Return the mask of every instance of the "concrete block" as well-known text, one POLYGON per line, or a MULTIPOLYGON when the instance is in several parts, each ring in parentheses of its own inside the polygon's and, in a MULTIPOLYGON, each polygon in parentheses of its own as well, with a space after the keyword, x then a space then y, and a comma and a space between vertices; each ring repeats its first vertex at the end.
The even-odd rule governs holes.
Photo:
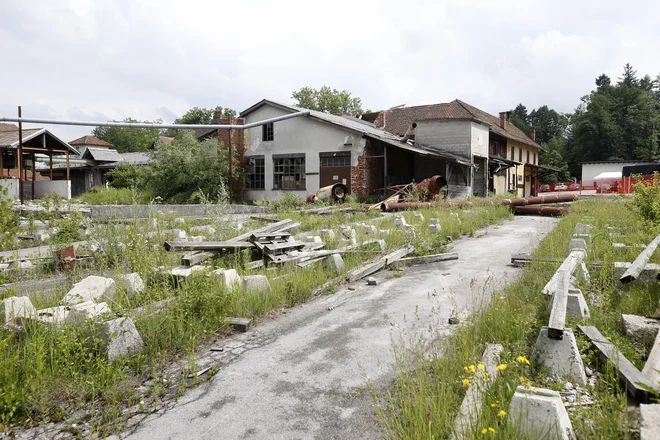
POLYGON ((175 224, 185 224, 185 219, 183 218, 175 218, 174 221, 175 224))
POLYGON ((189 239, 189 241, 194 242, 203 242, 205 241, 205 237, 203 236, 190 236, 189 239))
POLYGON ((587 248, 587 244, 585 240, 581 238, 574 238, 570 240, 568 248, 570 253, 571 252, 575 250, 583 250, 586 252, 587 248))
POLYGON ((626 314, 622 314, 622 324, 624 332, 627 334, 632 341, 641 345, 647 350, 650 351, 653 346, 654 339, 660 330, 660 320, 647 318, 642 316, 626 314))
POLYGON ((656 336, 654 341, 653 346, 650 352, 647 360, 642 370, 642 374, 645 376, 655 384, 660 384, 660 332, 658 332, 656 336))
POLYGON ((168 271, 171 275, 183 280, 184 280, 191 276, 194 272, 207 270, 204 266, 176 266, 168 271))
POLYGON ((377 280, 376 279, 372 277, 369 277, 366 279, 367 285, 372 286, 374 286, 378 284, 377 280))
POLYGON ((590 274, 587 267, 586 262, 583 260, 576 265, 576 275, 580 277, 585 283, 590 284, 590 274))
POLYGON ((429 226, 429 230, 434 233, 439 233, 443 230, 442 229, 440 224, 430 224, 429 226))
POLYGON ((640 404, 640 440, 660 440, 660 404, 640 404))
POLYGON ((175 229, 172 231, 175 240, 183 240, 187 239, 187 235, 186 231, 179 229, 175 229))
POLYGON ((406 229, 409 225, 404 217, 396 217, 394 221, 394 227, 398 229, 406 229))
POLYGON ((70 307, 66 306, 56 306, 58 307, 53 307, 36 311, 36 321, 47 324, 52 324, 57 326, 61 326, 65 323, 70 312, 70 307))
POLYGON ((377 242, 381 250, 384 251, 387 249, 387 244, 385 240, 381 239, 379 240, 377 240, 377 242))
POLYGON ((113 362, 121 356, 129 356, 143 350, 144 343, 131 318, 123 317, 108 321, 100 325, 99 334, 102 342, 101 347, 102 352, 106 355, 109 362, 113 362))
POLYGON ((157 228, 158 226, 158 220, 155 218, 151 218, 149 222, 149 226, 153 229, 157 228))
POLYGON ((572 237, 575 239, 584 239, 588 246, 591 246, 592 242, 592 238, 591 234, 576 234, 574 233, 572 237))
POLYGON ((29 260, 25 260, 23 261, 13 261, 9 263, 8 270, 12 270, 25 271, 31 270, 35 268, 34 264, 30 261, 29 260))
POLYGON ((548 338, 548 326, 543 326, 536 341, 534 359, 540 365, 546 367, 551 375, 559 377, 569 377, 582 385, 586 385, 587 380, 583 364, 573 331, 565 327, 562 339, 557 340, 548 338))
POLYGON ((451 212, 449 215, 449 216, 457 219, 459 218, 459 214, 455 212, 451 212))
POLYGON ((272 290, 269 282, 267 277, 263 275, 252 275, 243 277, 243 286, 246 291, 269 292, 272 290))
POLYGON ((92 301, 87 301, 70 307, 70 311, 66 316, 64 322, 67 324, 79 324, 89 319, 99 319, 105 314, 111 312, 110 308, 108 307, 107 303, 103 302, 98 304, 92 301))
POLYGON ((338 274, 343 273, 345 266, 342 256, 339 254, 331 254, 324 262, 325 265, 333 270, 338 274))
POLYGON ((333 230, 329 229, 322 229, 324 230, 320 230, 319 232, 321 236, 322 237, 328 240, 334 240, 335 238, 335 233, 333 230))
POLYGON ((242 332, 247 332, 250 328, 252 321, 250 318, 233 318, 227 317, 226 321, 234 330, 242 332))
POLYGON ((236 287, 240 286, 242 281, 240 276, 235 269, 218 269, 214 271, 213 270, 212 274, 219 277, 224 285, 227 289, 232 289, 236 287))
POLYGON ((121 274, 118 281, 119 287, 123 289, 128 295, 130 297, 134 295, 143 291, 145 287, 144 282, 138 273, 133 273, 129 274, 121 274))
MULTIPOLYGON (((647 282, 657 280, 660 270, 660 264, 654 263, 647 263, 642 270, 641 275, 635 280, 647 282)), ((614 262, 614 268, 613 273, 615 278, 618 279, 622 277, 628 268, 632 266, 632 262, 614 262)))
POLYGON ((307 243, 318 244, 323 244, 323 241, 321 237, 319 236, 306 236, 304 241, 307 243))
POLYGON ((590 234, 592 229, 592 226, 588 224, 578 223, 574 228, 573 234, 590 234))
POLYGON ((190 232, 199 232, 205 234, 209 234, 211 235, 216 233, 216 231, 214 227, 210 225, 206 225, 202 226, 195 226, 190 228, 190 232))
POLYGON ((347 228, 346 228, 341 231, 342 237, 351 240, 356 240, 357 236, 357 234, 355 230, 349 227, 347 228))
POLYGON ((30 301, 29 297, 25 296, 19 297, 13 296, 3 300, 1 304, 2 313, 1 318, 3 323, 9 323, 21 318, 28 318, 36 316, 37 311, 30 301))
POLYGON ((480 214, 476 211, 468 210, 464 210, 463 213, 463 215, 467 217, 468 216, 475 217, 479 215, 480 214))
POLYGON ((413 215, 415 219, 420 221, 424 221, 424 217, 422 213, 417 212, 413 215))
POLYGON ((353 246, 357 245, 357 241, 355 238, 349 239, 342 237, 339 242, 337 248, 340 249, 345 248, 349 246, 353 246))
POLYGON ((430 218, 429 221, 429 225, 440 225, 440 223, 439 218, 430 218))
POLYGON ((379 234, 384 235, 389 235, 391 232, 392 231, 388 229, 386 230, 379 230, 379 234))
POLYGON ((100 300, 109 301, 113 301, 116 291, 116 284, 114 279, 97 276, 90 276, 75 284, 73 288, 66 294, 62 300, 62 304, 67 305, 73 305, 88 301, 95 301, 100 300))
POLYGON ((521 438, 539 438, 572 440, 576 438, 567 412, 558 391, 538 388, 528 388, 520 386, 516 390, 510 404, 508 419, 508 424, 518 431, 521 438))
MULTIPOLYGON (((569 289, 567 300, 566 315, 569 317, 586 319, 590 319, 590 310, 582 292, 580 289, 569 289)), ((548 310, 551 312, 554 300, 554 295, 549 303, 548 310)))

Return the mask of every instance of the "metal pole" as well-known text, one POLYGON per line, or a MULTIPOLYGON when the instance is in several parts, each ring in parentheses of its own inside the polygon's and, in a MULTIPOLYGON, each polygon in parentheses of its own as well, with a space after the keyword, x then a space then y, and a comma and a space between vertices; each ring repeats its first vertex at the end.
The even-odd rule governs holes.
POLYGON ((22 131, 22 123, 20 120, 22 117, 22 111, 21 106, 18 106, 19 130, 19 135, 18 156, 17 160, 18 164, 19 191, 20 204, 23 205, 24 201, 24 189, 22 171, 22 148, 23 144, 22 131))
POLYGON ((69 181, 70 179, 70 154, 68 150, 66 153, 66 180, 69 181))
POLYGON ((53 158, 52 151, 49 151, 49 175, 51 182, 53 179, 53 166, 52 168, 53 162, 53 158))
POLYGON ((232 173, 232 149, 231 132, 231 128, 229 128, 228 131, 228 169, 229 179, 228 183, 229 189, 229 204, 232 204, 233 200, 233 196, 232 173))
POLYGON ((34 151, 31 155, 32 159, 32 194, 31 199, 34 200, 35 194, 34 195, 35 191, 36 171, 36 167, 35 154, 34 151))

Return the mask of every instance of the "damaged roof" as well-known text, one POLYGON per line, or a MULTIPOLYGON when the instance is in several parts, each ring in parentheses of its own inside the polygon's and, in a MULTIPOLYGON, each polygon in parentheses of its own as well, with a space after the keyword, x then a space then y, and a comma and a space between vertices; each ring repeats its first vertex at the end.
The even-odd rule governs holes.
POLYGON ((88 148, 83 155, 83 159, 91 159, 98 162, 121 162, 124 160, 117 150, 104 148, 88 148))

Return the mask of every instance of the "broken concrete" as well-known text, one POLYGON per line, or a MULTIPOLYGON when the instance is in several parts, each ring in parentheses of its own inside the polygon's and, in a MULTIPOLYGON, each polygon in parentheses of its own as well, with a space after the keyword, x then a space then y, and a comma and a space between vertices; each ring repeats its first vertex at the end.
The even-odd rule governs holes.
POLYGON ((21 318, 27 318, 34 317, 37 312, 30 299, 26 296, 19 297, 13 296, 3 300, 1 304, 2 316, 1 314, 2 323, 9 323, 21 318))
POLYGON ((378 284, 376 279, 372 277, 367 277, 369 278, 366 278, 367 285, 372 286, 374 286, 378 284))
POLYGON ((385 240, 381 239, 380 240, 376 240, 376 242, 379 246, 382 251, 385 251, 387 248, 387 244, 385 240))
POLYGON ((642 370, 642 374, 650 380, 657 386, 660 382, 660 332, 658 332, 655 338, 653 346, 646 362, 642 370))
POLYGON ((319 231, 320 236, 328 240, 334 240, 335 238, 335 233, 333 230, 329 229, 323 229, 319 231))
POLYGON ((572 252, 576 250, 582 250, 586 252, 587 250, 587 245, 586 241, 582 238, 572 238, 569 243, 568 250, 569 248, 569 252, 572 252))
POLYGON ((508 424, 516 429, 521 437, 528 438, 542 438, 572 440, 576 438, 567 412, 558 391, 538 388, 529 388, 518 386, 510 403, 508 424))
POLYGON ((640 404, 640 440, 660 440, 660 404, 640 404))
POLYGON ((240 286, 242 281, 240 276, 235 269, 221 269, 214 270, 212 274, 219 277, 221 281, 227 289, 232 289, 236 287, 240 286))
POLYGON ((654 339, 660 330, 660 320, 648 318, 642 316, 626 314, 622 314, 622 324, 624 332, 627 334, 632 341, 643 346, 649 352, 653 346, 654 339))
POLYGON ((107 303, 103 302, 98 304, 92 301, 87 301, 70 307, 70 312, 66 315, 64 323, 69 324, 79 324, 89 319, 99 319, 105 314, 111 312, 110 308, 108 307, 107 303))
POLYGON ((586 385, 587 381, 582 360, 573 331, 569 328, 565 328, 561 339, 550 339, 548 332, 549 328, 545 326, 541 329, 537 339, 534 352, 534 359, 540 365, 547 368, 551 375, 559 377, 569 377, 582 385, 586 385))
POLYGON ((35 266, 32 262, 28 260, 23 260, 25 261, 14 261, 10 262, 8 266, 8 270, 15 270, 24 271, 31 270, 35 268, 35 266))
POLYGON ((62 304, 69 305, 73 305, 88 301, 104 300, 105 301, 113 301, 116 291, 116 284, 114 279, 97 276, 89 276, 75 284, 73 288, 66 294, 62 300, 62 304))
POLYGON ((211 235, 216 233, 216 231, 214 227, 210 225, 207 225, 203 226, 195 226, 190 228, 190 232, 199 232, 205 234, 209 234, 211 235))
POLYGON ((134 295, 143 291, 145 287, 144 282, 138 273, 133 273, 129 274, 121 274, 118 281, 119 287, 125 291, 128 295, 130 297, 134 295))
POLYGON ((70 307, 66 306, 58 306, 40 310, 37 310, 35 318, 39 322, 47 324, 52 324, 57 326, 61 326, 65 323, 70 312, 70 307))
POLYGON ((174 229, 172 232, 174 236, 175 240, 184 240, 187 238, 187 234, 186 231, 179 229, 174 229))
POLYGON ((194 272, 203 271, 207 269, 203 266, 176 266, 168 271, 169 274, 178 278, 178 279, 185 280, 191 276, 194 272))
POLYGON ((319 236, 306 236, 304 242, 305 240, 305 243, 319 244, 323 244, 324 243, 321 237, 319 236))
POLYGON ((429 226, 429 230, 434 233, 440 233, 442 230, 441 225, 437 224, 430 224, 429 226))
POLYGON ((144 343, 131 318, 123 317, 108 321, 100 325, 98 335, 101 339, 101 350, 106 355, 109 362, 113 362, 118 358, 122 356, 129 356, 143 350, 144 343))
POLYGON ((394 221, 394 227, 400 229, 406 229, 411 226, 407 223, 407 222, 405 218, 403 216, 399 217, 396 217, 394 221))
POLYGON ((339 242, 337 246, 338 249, 340 249, 352 246, 357 246, 357 241, 355 238, 349 239, 342 237, 339 242))
POLYGON ((424 217, 422 213, 417 212, 413 214, 413 216, 416 220, 420 221, 424 221, 424 217))
POLYGON ((324 264, 338 274, 344 273, 345 265, 343 259, 340 254, 332 254, 325 260, 324 264))
POLYGON ((249 292, 253 291, 262 292, 269 292, 272 290, 269 281, 267 277, 263 275, 251 275, 243 277, 243 286, 245 291, 249 292))

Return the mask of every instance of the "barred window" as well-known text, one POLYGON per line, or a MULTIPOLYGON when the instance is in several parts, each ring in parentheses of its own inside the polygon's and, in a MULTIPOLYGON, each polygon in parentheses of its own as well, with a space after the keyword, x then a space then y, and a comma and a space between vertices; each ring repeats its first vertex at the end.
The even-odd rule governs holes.
POLYGON ((337 152, 335 153, 320 153, 320 167, 342 167, 351 166, 351 152, 337 152))
POLYGON ((305 166, 305 154, 292 154, 290 155, 273 155, 273 177, 273 189, 294 190, 302 190, 306 189, 305 166))
POLYGON ((248 157, 247 160, 248 173, 247 179, 245 183, 245 188, 248 189, 261 190, 265 189, 265 160, 264 156, 256 156, 252 157, 248 157))
POLYGON ((270 123, 264 124, 262 127, 263 132, 262 135, 262 141, 273 141, 274 139, 274 127, 272 122, 270 123))

